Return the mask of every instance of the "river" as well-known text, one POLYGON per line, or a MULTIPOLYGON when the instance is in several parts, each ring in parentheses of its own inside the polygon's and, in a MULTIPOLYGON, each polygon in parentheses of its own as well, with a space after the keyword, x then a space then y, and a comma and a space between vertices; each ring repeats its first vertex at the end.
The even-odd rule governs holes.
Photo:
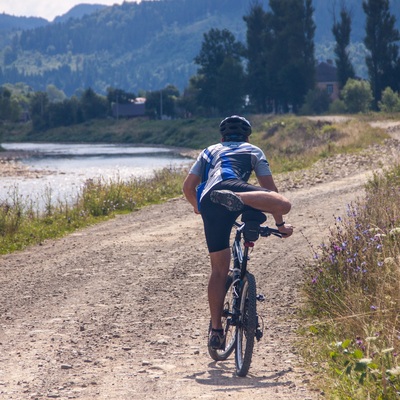
POLYGON ((30 156, 20 161, 32 170, 39 171, 36 178, 19 177, 7 178, 0 178, 0 201, 13 196, 17 192, 21 196, 41 203, 50 195, 53 200, 69 201, 74 199, 82 186, 87 179, 100 178, 107 180, 119 178, 125 180, 132 178, 144 178, 151 177, 155 171, 167 167, 186 167, 193 163, 192 159, 183 157, 169 148, 131 145, 95 144, 13 143, 5 143, 0 145, 5 149, 29 152, 30 156))

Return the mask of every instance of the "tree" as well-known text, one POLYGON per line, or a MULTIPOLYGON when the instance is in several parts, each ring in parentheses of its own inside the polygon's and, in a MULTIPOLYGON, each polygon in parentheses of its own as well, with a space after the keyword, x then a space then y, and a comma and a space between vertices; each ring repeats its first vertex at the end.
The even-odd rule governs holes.
POLYGON ((112 87, 108 87, 110 88, 107 88, 107 99, 110 104, 112 103, 127 104, 135 100, 136 97, 134 93, 129 93, 121 89, 117 89, 112 87))
POLYGON ((295 113, 303 102, 306 95, 309 90, 314 88, 315 82, 314 31, 315 33, 315 25, 313 21, 313 13, 312 0, 270 0, 271 13, 270 14, 273 37, 273 43, 271 55, 271 79, 274 84, 273 90, 276 106, 284 111, 288 111, 291 107, 295 113))
POLYGON ((261 112, 265 113, 270 111, 269 106, 270 100, 272 96, 271 69, 271 61, 272 35, 269 22, 270 15, 265 12, 260 2, 256 1, 251 7, 249 14, 243 17, 247 27, 246 35, 247 81, 246 87, 250 97, 250 101, 254 106, 256 112, 261 112))
POLYGON ((98 95, 91 88, 87 88, 83 93, 81 97, 80 102, 84 120, 88 120, 98 118, 104 118, 107 114, 108 108, 108 104, 106 98, 98 95))
POLYGON ((400 63, 398 53, 398 45, 395 43, 400 40, 400 32, 395 28, 396 18, 390 13, 389 6, 389 0, 363 0, 363 9, 366 15, 366 35, 364 43, 370 54, 366 58, 366 62, 373 94, 374 102, 374 108, 377 109, 378 103, 381 98, 381 95, 384 88, 389 87, 396 91, 400 89, 400 63))
POLYGON ((351 24, 352 20, 349 11, 343 5, 340 12, 340 21, 338 22, 334 18, 334 23, 332 28, 332 32, 335 38, 336 42, 334 51, 336 56, 335 60, 339 84, 339 88, 342 89, 349 78, 355 78, 355 72, 349 57, 348 48, 350 42, 351 24))
POLYGON ((329 96, 328 92, 324 89, 316 88, 309 91, 306 96, 305 101, 301 108, 300 107, 299 113, 305 115, 319 115, 327 112, 331 103, 330 94, 329 96))
POLYGON ((349 79, 344 87, 342 91, 342 96, 347 109, 351 113, 364 113, 370 110, 373 97, 371 87, 369 82, 365 81, 361 81, 353 79, 349 79))
POLYGON ((49 101, 52 103, 57 102, 61 102, 65 100, 67 98, 66 97, 65 93, 61 90, 58 89, 55 85, 51 84, 46 87, 46 92, 48 96, 49 101))
POLYGON ((15 122, 19 120, 21 112, 21 108, 18 102, 12 94, 12 93, 8 88, 4 87, 0 87, 0 120, 6 120, 15 122))
POLYGON ((217 106, 220 112, 225 115, 240 114, 244 101, 244 81, 245 81, 243 68, 241 62, 231 57, 225 57, 224 61, 218 70, 219 79, 217 80, 216 91, 216 98, 217 106))
MULTIPOLYGON (((215 110, 221 112, 225 107, 224 103, 228 100, 221 95, 217 90, 226 89, 217 83, 222 79, 229 85, 237 88, 238 92, 242 89, 243 69, 241 65, 241 61, 244 51, 243 45, 237 41, 232 33, 226 29, 222 30, 212 29, 209 32, 204 34, 204 37, 199 55, 194 59, 195 63, 199 65, 198 73, 199 77, 191 82, 195 84, 198 91, 198 103, 211 113, 215 110), (226 70, 222 67, 227 58, 229 63, 235 63, 235 68, 236 74, 230 74, 230 78, 229 82, 221 75, 226 70)), ((243 92, 239 94, 243 97, 243 92)))
POLYGON ((146 114, 151 118, 157 118, 161 119, 163 116, 174 117, 176 116, 176 107, 177 101, 179 97, 179 91, 174 85, 169 85, 162 90, 149 92, 146 93, 146 114))
POLYGON ((48 110, 49 100, 46 92, 36 92, 31 99, 30 108, 30 112, 32 124, 34 130, 46 130, 49 126, 49 119, 48 110))

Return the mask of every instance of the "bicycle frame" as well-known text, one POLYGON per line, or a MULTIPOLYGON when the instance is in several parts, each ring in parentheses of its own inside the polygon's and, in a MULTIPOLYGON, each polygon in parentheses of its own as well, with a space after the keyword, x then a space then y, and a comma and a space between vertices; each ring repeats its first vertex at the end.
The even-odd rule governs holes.
MULTIPOLYGON (((234 225, 236 228, 235 238, 232 247, 233 269, 232 268, 233 282, 233 286, 235 287, 234 294, 237 301, 240 300, 241 289, 240 285, 247 272, 247 266, 249 258, 249 249, 254 247, 254 241, 249 241, 245 239, 244 234, 246 223, 242 223, 235 222, 234 225), (242 240, 244 241, 243 246, 242 245, 242 240)), ((269 228, 268 226, 262 226, 258 225, 259 231, 258 230, 259 235, 266 237, 272 235, 282 238, 282 234, 276 229, 269 228)), ((231 324, 237 326, 237 319, 236 317, 240 315, 240 310, 237 314, 234 312, 238 310, 234 303, 233 308, 232 319, 231 324)), ((265 215, 260 212, 256 212, 262 215, 265 215)))
POLYGON ((266 215, 256 209, 242 213, 242 223, 235 222, 236 231, 234 240, 231 248, 233 264, 227 279, 225 301, 222 316, 225 334, 227 338, 223 348, 219 350, 215 350, 209 347, 209 354, 216 361, 222 361, 227 359, 235 349, 235 359, 237 376, 246 376, 250 366, 255 339, 260 340, 263 335, 263 330, 259 323, 259 317, 256 310, 256 301, 265 299, 256 293, 256 283, 254 275, 248 272, 249 249, 254 248, 254 242, 261 236, 275 235, 281 238, 282 234, 276 229, 272 229, 267 226, 260 226, 266 219, 266 215))

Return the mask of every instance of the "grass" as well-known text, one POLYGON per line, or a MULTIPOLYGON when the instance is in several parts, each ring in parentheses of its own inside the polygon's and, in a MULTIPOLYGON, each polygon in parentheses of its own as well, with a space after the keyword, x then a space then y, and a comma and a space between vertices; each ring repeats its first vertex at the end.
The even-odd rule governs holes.
POLYGON ((305 350, 305 356, 319 365, 326 391, 331 399, 395 399, 400 397, 400 366, 399 362, 400 340, 400 169, 398 165, 380 174, 376 174, 366 185, 366 198, 348 207, 347 215, 342 218, 338 217, 328 240, 316 251, 315 262, 307 266, 307 282, 305 292, 308 300, 306 311, 314 320, 306 334, 307 347, 312 350, 305 350))
POLYGON ((184 174, 183 170, 167 169, 154 172, 154 177, 150 179, 132 179, 128 181, 117 179, 106 181, 101 178, 87 181, 73 204, 60 201, 52 203, 50 190, 43 194, 45 201, 44 210, 39 208, 37 202, 19 195, 17 186, 6 199, 0 201, 0 254, 4 254, 19 250, 33 244, 41 243, 46 239, 59 237, 89 225, 111 218, 117 214, 131 212, 146 205, 158 203, 179 195, 181 191, 184 174))
POLYGON ((356 118, 343 122, 333 123, 320 120, 315 121, 304 117, 283 116, 269 119, 263 119, 255 118, 255 134, 250 138, 252 142, 264 150, 273 169, 274 173, 287 172, 308 168, 319 159, 342 153, 356 153, 372 144, 379 144, 389 137, 387 133, 381 129, 371 127, 366 121, 356 118))

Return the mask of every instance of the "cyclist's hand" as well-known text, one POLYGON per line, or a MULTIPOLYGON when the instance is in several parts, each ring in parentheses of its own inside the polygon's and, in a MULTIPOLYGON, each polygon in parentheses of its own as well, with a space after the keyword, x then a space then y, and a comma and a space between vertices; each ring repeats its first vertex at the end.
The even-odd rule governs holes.
POLYGON ((193 210, 195 214, 200 214, 200 213, 197 207, 194 207, 193 210))
POLYGON ((294 228, 293 226, 289 224, 282 225, 284 226, 278 228, 279 232, 283 234, 282 238, 287 238, 293 234, 293 230, 294 228))

